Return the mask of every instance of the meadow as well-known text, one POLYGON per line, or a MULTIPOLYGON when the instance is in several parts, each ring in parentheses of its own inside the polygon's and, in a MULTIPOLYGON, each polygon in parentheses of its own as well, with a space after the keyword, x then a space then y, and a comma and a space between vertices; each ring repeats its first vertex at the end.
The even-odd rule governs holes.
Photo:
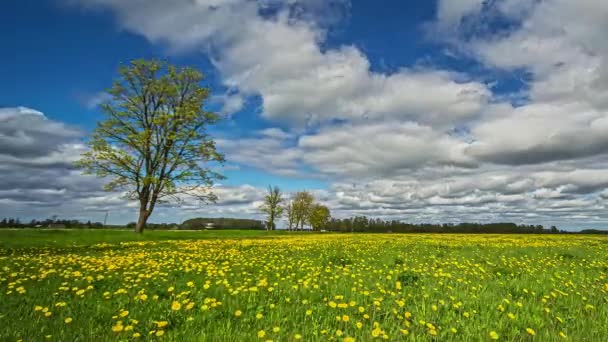
POLYGON ((118 341, 147 340, 196 341, 441 341, 605 341, 608 334, 608 237, 565 235, 357 234, 304 234, 228 231, 208 232, 171 232, 149 231, 142 235, 116 231, 13 231, 0 231, 0 341, 118 341))

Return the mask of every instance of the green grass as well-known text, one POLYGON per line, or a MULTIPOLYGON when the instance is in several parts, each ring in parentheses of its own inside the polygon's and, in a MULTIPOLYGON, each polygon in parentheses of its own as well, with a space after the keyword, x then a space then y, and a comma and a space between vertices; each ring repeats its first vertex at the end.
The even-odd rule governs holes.
POLYGON ((301 234, 255 231, 210 231, 196 232, 150 231, 141 236, 125 231, 0 231, 0 318, 3 324, 0 340, 104 341, 131 340, 216 341, 302 341, 348 340, 485 341, 494 337, 506 341, 603 341, 608 332, 608 238, 595 236, 400 234, 301 234))
POLYGON ((77 247, 88 246, 99 243, 114 243, 138 241, 151 241, 197 239, 238 238, 254 238, 274 236, 286 234, 288 232, 276 231, 271 232, 255 230, 218 230, 184 231, 150 230, 140 234, 135 234, 130 230, 102 229, 77 229, 73 230, 65 229, 0 229, 0 249, 36 247, 77 247))

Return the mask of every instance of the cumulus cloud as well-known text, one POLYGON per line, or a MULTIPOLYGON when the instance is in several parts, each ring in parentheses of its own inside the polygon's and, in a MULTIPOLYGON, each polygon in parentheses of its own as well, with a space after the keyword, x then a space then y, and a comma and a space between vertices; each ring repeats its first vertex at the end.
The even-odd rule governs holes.
POLYGON ((605 222, 608 217, 606 213, 605 191, 600 191, 608 186, 606 177, 600 176, 601 171, 595 170, 522 172, 499 170, 439 178, 423 179, 408 177, 401 179, 381 179, 363 183, 350 183, 338 182, 333 185, 331 191, 335 196, 332 200, 332 206, 352 215, 365 215, 379 216, 390 219, 402 219, 419 222, 450 222, 511 220, 523 223, 532 223, 539 222, 548 224, 565 223, 571 224, 586 216, 584 223, 605 222))
POLYGON ((238 163, 255 167, 261 170, 268 171, 275 174, 296 176, 302 173, 300 171, 302 151, 294 147, 290 147, 286 138, 289 137, 286 133, 278 129, 272 129, 259 132, 256 136, 249 138, 234 138, 236 139, 223 138, 215 139, 219 149, 226 154, 226 160, 231 163, 238 163))
POLYGON ((414 119, 424 123, 441 124, 450 123, 474 116, 488 100, 490 93, 484 85, 452 72, 406 68, 391 74, 383 74, 370 71, 370 62, 357 47, 349 46, 321 49, 326 33, 322 22, 310 20, 313 16, 307 14, 312 7, 317 14, 330 15, 327 10, 336 6, 323 6, 321 1, 313 7, 306 1, 248 1, 244 0, 174 1, 141 1, 93 0, 80 2, 85 6, 108 8, 114 12, 125 29, 142 35, 154 42, 162 42, 177 50, 203 48, 209 53, 222 76, 224 84, 245 94, 260 95, 263 102, 263 116, 269 119, 299 127, 338 119, 355 121, 376 118, 414 119))
MULTIPOLYGON (((94 177, 83 176, 74 168, 73 163, 84 149, 80 139, 83 133, 78 129, 47 118, 43 113, 33 109, 22 107, 15 108, 0 108, 0 196, 3 200, 0 215, 10 216, 19 215, 31 217, 37 213, 46 216, 55 214, 64 207, 70 207, 81 200, 89 200, 105 196, 100 181, 94 177)), ((80 207, 72 213, 79 213, 84 208, 80 207)), ((109 201, 102 201, 105 205, 109 205, 109 201)))
POLYGON ((506 105, 485 107, 478 120, 470 125, 471 139, 475 141, 467 151, 469 155, 487 161, 512 165, 542 163, 559 160, 577 159, 606 153, 606 133, 608 118, 608 46, 603 34, 608 28, 608 4, 603 1, 586 0, 582 1, 549 0, 536 2, 532 1, 510 0, 484 2, 483 6, 473 5, 470 0, 443 1, 439 5, 437 25, 441 27, 453 25, 457 38, 449 42, 458 44, 459 49, 477 59, 488 67, 510 71, 522 70, 530 75, 528 83, 528 103, 518 107, 506 105), (440 11, 443 7, 462 9, 451 11, 452 15, 447 17, 440 11), (496 22, 502 22, 507 29, 496 29, 496 22), (467 25, 458 24, 466 21, 467 25))
MULTIPOLYGON (((74 163, 85 149, 81 141, 83 133, 78 129, 48 118, 40 111, 23 107, 0 108, 0 217, 47 218, 55 215, 64 218, 99 221, 103 220, 105 213, 110 212, 110 223, 124 223, 135 220, 137 204, 126 200, 121 192, 107 192, 103 190, 104 180, 91 176, 84 175, 74 167, 74 163)), ((160 214, 154 219, 175 222, 176 218, 186 215, 236 216, 259 216, 258 204, 265 190, 246 185, 230 186, 217 185, 213 190, 219 198, 216 204, 206 205, 191 200, 174 205, 160 205, 158 210, 160 214)))
POLYGON ((598 111, 586 104, 576 103, 561 104, 549 103, 534 103, 515 108, 509 107, 498 111, 497 115, 477 123, 472 127, 471 134, 477 140, 467 147, 467 154, 480 159, 492 162, 517 165, 539 163, 560 160, 581 158, 606 153, 608 149, 608 112, 598 111))
POLYGON ((333 127, 322 129, 318 134, 302 136, 299 141, 298 147, 303 150, 303 158, 309 165, 313 165, 320 171, 338 175, 361 176, 375 175, 379 177, 398 174, 414 169, 444 165, 462 167, 474 167, 475 161, 464 154, 466 143, 459 139, 437 131, 429 127, 410 122, 384 122, 361 125, 354 125, 333 127))
POLYGON ((0 154, 4 156, 17 158, 24 157, 38 157, 47 155, 52 152, 59 152, 64 145, 62 143, 70 139, 80 136, 81 133, 77 130, 58 122, 48 121, 41 112, 25 107, 18 107, 14 108, 0 108, 0 154))

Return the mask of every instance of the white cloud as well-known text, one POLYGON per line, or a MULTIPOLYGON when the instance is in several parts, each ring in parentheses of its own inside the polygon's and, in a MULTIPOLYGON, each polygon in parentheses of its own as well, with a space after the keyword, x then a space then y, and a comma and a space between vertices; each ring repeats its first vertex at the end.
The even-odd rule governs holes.
POLYGON ((85 96, 83 98, 83 104, 89 109, 93 109, 98 107, 102 104, 110 100, 112 97, 109 93, 105 92, 100 92, 85 96))
POLYGON ((175 1, 170 3, 161 1, 141 1, 93 0, 81 2, 85 5, 96 5, 112 9, 124 28, 144 36, 154 42, 162 42, 177 50, 203 48, 211 55, 226 85, 245 94, 260 95, 263 102, 263 116, 269 119, 299 127, 309 124, 340 119, 355 121, 372 118, 415 119, 421 122, 441 125, 473 117, 484 106, 490 94, 486 87, 478 82, 463 80, 461 75, 444 71, 404 69, 392 74, 383 74, 372 72, 367 58, 354 45, 321 50, 325 35, 324 29, 315 22, 303 20, 311 17, 290 10, 296 1, 175 1), (277 16, 262 16, 258 11, 269 6, 276 8, 277 16))
MULTIPOLYGON (((126 200, 121 192, 107 192, 103 190, 104 180, 91 176, 84 175, 72 165, 86 148, 79 141, 83 135, 81 131, 57 121, 46 118, 42 112, 24 107, 0 108, 0 170, 0 217, 19 217, 23 219, 42 219, 57 215, 62 218, 102 221, 106 211, 110 213, 110 223, 124 223, 135 220, 137 203, 126 200)), ((246 185, 235 187, 218 185, 213 189, 218 198, 217 204, 205 205, 186 197, 187 202, 173 206, 158 205, 159 215, 152 220, 167 220, 175 223, 177 217, 185 215, 240 216, 247 215, 254 217, 259 214, 256 203, 261 199, 265 190, 246 185)))
POLYGON ((462 19, 468 15, 473 14, 480 11, 485 0, 454 0, 452 1, 439 1, 437 12, 437 20, 442 27, 443 28, 449 28, 453 29, 461 24, 462 19))
POLYGON ((215 140, 219 150, 226 154, 227 161, 231 163, 238 163, 248 165, 276 174, 293 176, 301 174, 300 169, 301 151, 292 146, 291 148, 287 145, 285 140, 286 136, 281 134, 277 128, 276 130, 266 130, 258 133, 259 137, 228 139, 230 138, 220 138, 215 140))
POLYGON ((474 167, 475 161, 464 154, 466 143, 458 139, 434 130, 430 127, 410 122, 386 122, 332 127, 323 129, 317 134, 302 136, 299 141, 299 147, 303 150, 302 159, 322 172, 338 175, 359 176, 367 176, 374 175, 378 177, 403 173, 409 170, 442 165, 462 167, 474 167))
MULTIPOLYGON (((467 27, 457 27, 457 38, 449 41, 490 67, 512 71, 523 70, 530 75, 528 96, 529 100, 524 106, 516 108, 504 105, 486 107, 475 122, 470 125, 471 139, 475 141, 467 150, 467 155, 487 161, 509 164, 531 164, 552 161, 578 159, 606 153, 608 126, 608 45, 604 35, 608 28, 608 2, 595 0, 572 1, 564 0, 528 1, 512 0, 486 2, 483 6, 455 17, 467 15, 467 27), (511 29, 496 30, 497 22, 512 22, 511 29)), ((471 1, 459 0, 442 0, 439 7, 469 8, 471 1)), ((441 27, 447 25, 439 10, 436 24, 441 27)))
POLYGON ((472 127, 471 134, 476 140, 467 149, 467 154, 473 157, 488 161, 509 164, 530 164, 558 160, 581 158, 606 153, 608 149, 608 112, 600 112, 584 103, 555 104, 547 103, 535 103, 516 108, 504 108, 495 115, 477 123, 472 127))
POLYGON ((221 106, 220 113, 230 116, 238 112, 244 108, 245 100, 242 94, 236 93, 227 93, 227 94, 215 96, 212 98, 212 102, 218 102, 221 106))

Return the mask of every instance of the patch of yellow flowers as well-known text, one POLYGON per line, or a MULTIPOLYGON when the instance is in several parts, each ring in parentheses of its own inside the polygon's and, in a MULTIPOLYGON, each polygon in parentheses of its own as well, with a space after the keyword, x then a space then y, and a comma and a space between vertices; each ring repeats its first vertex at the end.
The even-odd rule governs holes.
POLYGON ((117 246, 105 245, 100 249, 27 251, 0 259, 0 282, 6 332, 0 333, 0 339, 37 339, 43 330, 61 341, 85 335, 94 329, 99 339, 167 338, 184 341, 196 337, 263 341, 322 340, 344 341, 397 340, 406 336, 421 340, 520 340, 526 338, 592 340, 608 335, 608 313, 608 240, 600 237, 521 235, 389 235, 312 234, 249 240, 209 240, 123 243, 117 246))

